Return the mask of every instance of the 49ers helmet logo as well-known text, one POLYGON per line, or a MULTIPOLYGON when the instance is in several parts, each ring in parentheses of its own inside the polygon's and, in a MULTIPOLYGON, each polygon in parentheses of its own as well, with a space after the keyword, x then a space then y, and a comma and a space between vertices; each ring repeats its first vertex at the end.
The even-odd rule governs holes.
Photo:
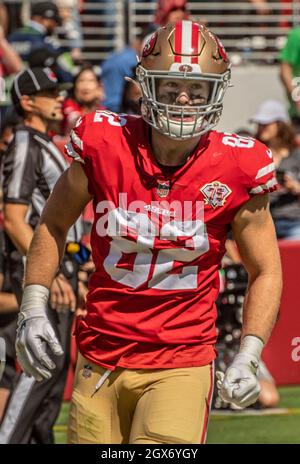
POLYGON ((193 71, 193 67, 191 65, 187 64, 182 64, 184 65, 180 65, 179 70, 181 72, 191 72, 193 71))
POLYGON ((218 50, 220 55, 225 62, 229 62, 229 58, 225 49, 224 46, 220 40, 217 36, 214 36, 218 46, 218 50))
POLYGON ((145 45, 142 52, 142 57, 144 57, 144 58, 150 55, 153 51, 155 47, 157 39, 157 32, 154 32, 148 40, 145 45))

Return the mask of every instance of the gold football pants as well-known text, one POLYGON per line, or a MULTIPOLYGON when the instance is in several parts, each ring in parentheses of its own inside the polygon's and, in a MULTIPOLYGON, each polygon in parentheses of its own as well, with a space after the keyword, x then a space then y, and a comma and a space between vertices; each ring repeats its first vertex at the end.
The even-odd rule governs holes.
POLYGON ((76 370, 70 414, 68 437, 69 443, 124 444, 166 444, 197 444, 205 441, 208 418, 213 387, 213 368, 211 364, 206 366, 196 367, 164 369, 137 369, 117 368, 109 374, 106 369, 98 366, 85 359, 79 354, 76 370), (104 381, 101 387, 95 393, 95 388, 100 379, 104 381))

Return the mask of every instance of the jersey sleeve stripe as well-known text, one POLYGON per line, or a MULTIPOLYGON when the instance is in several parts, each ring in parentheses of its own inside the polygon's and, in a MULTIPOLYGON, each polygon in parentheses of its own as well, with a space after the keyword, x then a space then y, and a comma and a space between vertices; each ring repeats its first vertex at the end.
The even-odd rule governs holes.
POLYGON ((73 129, 70 134, 71 141, 82 151, 83 149, 83 142, 80 138, 75 132, 73 129))
POLYGON ((277 180, 274 176, 273 178, 264 184, 263 184, 252 189, 250 191, 251 194, 254 194, 266 192, 271 189, 277 185, 277 180))
POLYGON ((269 173, 275 171, 275 165, 274 163, 270 163, 270 164, 260 169, 259 170, 257 174, 255 180, 259 179, 269 173))
POLYGON ((69 143, 65 145, 65 151, 68 156, 72 158, 76 161, 78 161, 84 164, 84 161, 80 156, 75 150, 72 144, 73 143, 69 143))

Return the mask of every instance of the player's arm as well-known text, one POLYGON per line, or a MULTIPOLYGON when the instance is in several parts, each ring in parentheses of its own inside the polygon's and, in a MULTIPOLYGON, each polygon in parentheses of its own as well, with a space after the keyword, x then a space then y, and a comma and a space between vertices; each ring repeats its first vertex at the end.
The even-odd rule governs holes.
POLYGON ((16 347, 18 360, 27 375, 34 376, 37 381, 51 378, 51 370, 56 367, 47 352, 47 344, 55 355, 61 355, 63 352, 53 329, 48 319, 45 311, 49 295, 49 289, 59 266, 60 261, 63 256, 68 229, 78 218, 84 208, 91 198, 88 190, 86 177, 81 166, 75 162, 61 177, 50 196, 43 213, 39 225, 35 231, 30 247, 27 260, 24 292, 18 320, 16 347))
POLYGON ((246 407, 256 401, 260 391, 257 376, 258 365, 263 347, 269 338, 277 317, 280 301, 282 286, 281 264, 274 226, 269 210, 268 194, 255 196, 245 204, 237 214, 232 224, 233 233, 243 262, 249 275, 249 283, 244 305, 242 338, 240 350, 227 370, 225 374, 218 373, 218 385, 221 397, 226 401, 231 402, 241 407, 246 407))
POLYGON ((248 273, 249 279, 248 289, 244 306, 243 319, 243 327, 242 338, 249 334, 258 336, 265 344, 269 338, 276 320, 279 307, 282 288, 282 279, 281 264, 274 224, 269 209, 268 194, 254 196, 237 214, 233 222, 232 227, 235 239, 244 265, 248 273))

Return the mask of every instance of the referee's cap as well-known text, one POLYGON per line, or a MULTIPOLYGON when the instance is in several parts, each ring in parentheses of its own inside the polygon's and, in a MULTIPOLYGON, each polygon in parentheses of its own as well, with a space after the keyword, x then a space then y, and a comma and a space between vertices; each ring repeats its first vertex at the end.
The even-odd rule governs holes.
POLYGON ((58 81, 56 76, 52 70, 47 67, 43 68, 39 67, 33 67, 22 71, 16 75, 12 85, 11 92, 12 101, 17 104, 23 95, 32 95, 44 90, 50 90, 59 87, 58 81))

